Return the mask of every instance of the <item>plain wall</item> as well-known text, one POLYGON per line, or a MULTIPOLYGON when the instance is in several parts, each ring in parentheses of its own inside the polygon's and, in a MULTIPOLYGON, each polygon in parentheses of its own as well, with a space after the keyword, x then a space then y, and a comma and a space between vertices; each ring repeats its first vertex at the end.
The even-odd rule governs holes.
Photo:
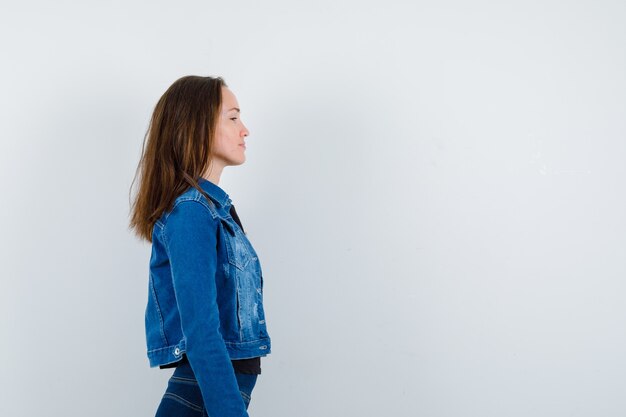
POLYGON ((625 378, 626 178, 626 7, 622 1, 445 1, 177 2, 144 0, 127 2, 43 1, 4 4, 0 16, 1 236, 0 349, 0 416, 152 416, 173 371, 149 368, 145 350, 144 322, 150 246, 128 232, 129 192, 152 108, 169 85, 184 74, 221 75, 237 96, 249 133, 246 164, 225 168, 220 184, 231 197, 264 267, 266 318, 274 349, 264 360, 249 410, 252 417, 365 416, 493 417, 622 416, 626 414, 625 378))

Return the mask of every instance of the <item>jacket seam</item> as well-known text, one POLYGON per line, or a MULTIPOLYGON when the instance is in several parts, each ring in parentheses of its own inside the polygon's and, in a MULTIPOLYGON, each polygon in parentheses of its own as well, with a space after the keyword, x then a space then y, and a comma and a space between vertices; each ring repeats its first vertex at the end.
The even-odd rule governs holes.
POLYGON ((198 193, 198 195, 194 197, 192 196, 183 197, 179 197, 175 202, 171 210, 165 213, 163 220, 163 230, 167 226, 166 222, 169 217, 174 210, 177 206, 184 202, 192 201, 196 202, 200 204, 207 209, 213 219, 219 216, 215 213, 214 213, 212 208, 205 202, 202 195, 198 193))
MULTIPOLYGON (((149 349, 148 352, 151 353, 157 352, 165 350, 169 350, 173 347, 176 347, 176 345, 167 345, 169 346, 165 346, 158 348, 149 349)), ((181 351, 181 353, 183 352, 185 351, 181 351)))
POLYGON ((154 300, 159 319, 160 324, 160 328, 159 328, 161 336, 163 341, 166 345, 169 344, 164 331, 164 320, 163 320, 159 301, 154 287, 154 283, 152 277, 149 278, 150 283, 150 287, 153 299, 154 300))

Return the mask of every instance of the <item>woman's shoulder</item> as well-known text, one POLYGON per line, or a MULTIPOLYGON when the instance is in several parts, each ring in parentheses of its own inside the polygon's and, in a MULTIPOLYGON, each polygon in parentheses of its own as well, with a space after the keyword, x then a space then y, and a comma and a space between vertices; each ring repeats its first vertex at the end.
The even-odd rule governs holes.
POLYGON ((164 211, 155 224, 163 233, 167 229, 179 228, 188 223, 205 223, 215 228, 223 216, 214 205, 213 201, 209 201, 203 194, 193 187, 190 187, 174 199, 170 209, 164 211))
POLYGON ((191 188, 177 197, 174 201, 171 209, 164 214, 163 218, 163 222, 166 223, 171 220, 172 216, 192 216, 209 217, 212 219, 217 219, 218 214, 214 207, 210 204, 204 196, 195 189, 191 188))
POLYGON ((210 234, 209 231, 216 231, 219 226, 219 220, 207 203, 198 198, 184 197, 176 200, 172 209, 163 217, 161 233, 166 242, 181 241, 194 241, 194 239, 201 239, 210 234))

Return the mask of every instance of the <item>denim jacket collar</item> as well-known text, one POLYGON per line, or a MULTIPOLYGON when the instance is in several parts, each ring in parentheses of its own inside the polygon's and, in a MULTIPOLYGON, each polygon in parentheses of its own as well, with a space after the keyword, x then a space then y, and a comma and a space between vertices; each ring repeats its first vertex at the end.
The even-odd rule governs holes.
POLYGON ((222 188, 208 180, 202 177, 198 177, 198 183, 203 190, 217 203, 222 207, 228 210, 232 202, 228 195, 222 188))

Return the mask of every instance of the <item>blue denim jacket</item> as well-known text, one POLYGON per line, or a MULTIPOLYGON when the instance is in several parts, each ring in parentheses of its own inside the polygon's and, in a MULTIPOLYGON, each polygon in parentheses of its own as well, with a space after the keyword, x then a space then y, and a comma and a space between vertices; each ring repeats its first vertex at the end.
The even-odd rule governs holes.
POLYGON ((248 416, 245 405, 239 391, 231 360, 265 356, 271 352, 271 342, 266 327, 262 293, 263 287, 262 269, 257 255, 246 235, 229 214, 231 200, 226 192, 217 185, 201 177, 197 181, 210 198, 209 202, 196 188, 190 187, 176 199, 171 210, 163 214, 155 223, 152 235, 152 251, 150 260, 148 298, 145 316, 147 351, 150 368, 178 361, 185 352, 200 387, 207 412, 212 417, 248 416))

